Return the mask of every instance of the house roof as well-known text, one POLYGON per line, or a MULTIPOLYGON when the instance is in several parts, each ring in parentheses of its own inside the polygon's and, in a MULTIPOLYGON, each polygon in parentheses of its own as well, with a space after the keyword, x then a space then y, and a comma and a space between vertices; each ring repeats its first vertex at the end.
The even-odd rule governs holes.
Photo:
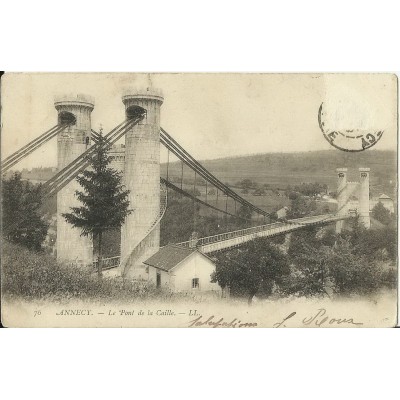
POLYGON ((385 194, 381 194, 379 197, 379 199, 390 199, 391 201, 391 198, 385 194))
POLYGON ((148 259, 144 261, 144 264, 167 271, 169 271, 181 262, 192 254, 197 251, 196 248, 187 248, 179 246, 167 245, 167 246, 160 248, 160 250, 148 259))

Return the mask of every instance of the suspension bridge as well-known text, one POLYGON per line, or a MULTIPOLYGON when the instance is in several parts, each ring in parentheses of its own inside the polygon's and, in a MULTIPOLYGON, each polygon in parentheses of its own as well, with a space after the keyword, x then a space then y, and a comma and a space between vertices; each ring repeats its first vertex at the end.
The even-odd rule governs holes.
POLYGON ((58 123, 1 162, 2 173, 8 171, 33 152, 57 136, 58 160, 58 172, 41 186, 43 198, 57 196, 57 258, 61 261, 68 261, 83 265, 93 265, 93 244, 90 238, 82 238, 79 231, 67 223, 61 215, 77 203, 74 193, 79 186, 75 178, 88 167, 99 146, 109 149, 121 138, 125 138, 124 183, 129 192, 129 200, 134 212, 126 218, 121 235, 121 254, 103 260, 103 269, 116 268, 123 277, 131 277, 146 274, 145 260, 157 253, 160 248, 160 223, 168 207, 168 192, 173 191, 215 212, 253 224, 257 217, 263 220, 263 224, 206 237, 198 238, 175 244, 178 248, 186 249, 195 248, 202 253, 207 254, 235 247, 259 237, 271 237, 285 234, 311 226, 321 226, 335 222, 338 232, 343 226, 343 222, 353 216, 346 206, 357 187, 360 193, 360 216, 367 226, 369 222, 369 168, 360 168, 360 183, 347 183, 346 169, 338 169, 338 210, 334 213, 270 223, 270 213, 256 206, 241 196, 211 173, 186 150, 165 130, 160 125, 160 108, 164 100, 160 91, 150 88, 135 90, 121 97, 125 107, 125 119, 104 136, 104 141, 99 142, 99 133, 92 129, 90 115, 94 107, 94 100, 86 95, 69 96, 56 99, 55 107, 58 112, 58 123), (182 177, 180 185, 171 181, 168 168, 170 153, 182 163, 182 175, 184 164, 195 174, 193 192, 184 187, 182 177), (162 177, 160 173, 160 145, 164 146, 168 153, 166 176, 162 177), (246 208, 255 218, 245 218, 228 208, 228 199, 236 205, 246 208), (196 196, 196 177, 202 178, 206 186, 205 200, 196 196), (217 202, 213 203, 206 197, 210 186, 217 192, 217 202), (226 204, 221 206, 218 202, 219 195, 226 204))

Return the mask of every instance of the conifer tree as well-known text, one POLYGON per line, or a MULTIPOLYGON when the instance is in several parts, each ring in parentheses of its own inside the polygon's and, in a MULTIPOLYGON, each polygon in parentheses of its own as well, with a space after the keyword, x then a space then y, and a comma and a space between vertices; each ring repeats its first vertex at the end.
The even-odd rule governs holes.
POLYGON ((122 177, 120 173, 109 167, 111 159, 108 153, 109 147, 100 133, 95 154, 90 161, 90 167, 77 177, 77 180, 83 189, 83 191, 78 190, 74 193, 82 205, 78 207, 71 207, 71 213, 63 214, 64 219, 75 227, 81 229, 81 236, 87 236, 92 235, 94 241, 97 241, 98 247, 98 260, 97 269, 99 278, 102 278, 102 263, 103 235, 105 231, 118 228, 122 225, 126 217, 133 210, 129 210, 128 190, 124 190, 122 183, 122 177))

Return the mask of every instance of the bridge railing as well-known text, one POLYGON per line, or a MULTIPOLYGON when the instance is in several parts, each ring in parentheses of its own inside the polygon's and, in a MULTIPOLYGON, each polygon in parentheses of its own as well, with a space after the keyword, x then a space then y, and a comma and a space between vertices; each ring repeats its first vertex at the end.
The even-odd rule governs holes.
MULTIPOLYGON (((105 270, 113 268, 118 266, 120 262, 120 256, 114 256, 116 257, 104 258, 102 260, 102 269, 105 270)), ((98 260, 93 262, 93 266, 96 270, 98 265, 98 260)))
POLYGON ((194 243, 196 246, 200 246, 231 239, 238 237, 246 236, 264 231, 268 229, 272 229, 286 225, 284 222, 276 222, 278 223, 267 224, 249 228, 242 229, 240 230, 223 233, 202 238, 195 240, 191 240, 179 243, 176 245, 187 247, 191 247, 194 243))
POLYGON ((302 225, 308 222, 311 224, 320 222, 325 221, 332 221, 338 219, 342 219, 343 216, 338 217, 333 214, 323 214, 325 215, 311 216, 290 220, 286 222, 279 222, 268 224, 261 225, 257 226, 210 236, 178 243, 175 245, 186 247, 195 247, 202 246, 214 243, 254 234, 265 231, 287 226, 287 227, 295 225, 302 225))

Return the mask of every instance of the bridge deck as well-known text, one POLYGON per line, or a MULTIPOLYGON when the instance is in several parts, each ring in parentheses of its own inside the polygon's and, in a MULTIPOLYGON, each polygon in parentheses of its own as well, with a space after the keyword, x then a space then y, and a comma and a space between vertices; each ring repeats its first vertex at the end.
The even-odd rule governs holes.
MULTIPOLYGON (((177 246, 190 247, 195 247, 202 252, 206 254, 238 246, 244 243, 259 237, 271 237, 291 232, 309 226, 323 225, 353 217, 349 214, 342 215, 328 214, 323 215, 307 217, 269 224, 233 231, 189 241, 182 242, 174 244, 177 246)), ((117 267, 120 262, 120 256, 103 259, 103 269, 112 269, 117 267)), ((94 262, 95 267, 98 262, 94 262)))
POLYGON ((322 215, 290 220, 286 222, 280 222, 234 231, 211 236, 179 243, 175 245, 187 247, 195 247, 204 253, 212 253, 212 252, 238 246, 246 242, 259 237, 270 237, 294 231, 308 226, 323 225, 352 217, 348 215, 343 215, 325 214, 327 215, 322 215))

